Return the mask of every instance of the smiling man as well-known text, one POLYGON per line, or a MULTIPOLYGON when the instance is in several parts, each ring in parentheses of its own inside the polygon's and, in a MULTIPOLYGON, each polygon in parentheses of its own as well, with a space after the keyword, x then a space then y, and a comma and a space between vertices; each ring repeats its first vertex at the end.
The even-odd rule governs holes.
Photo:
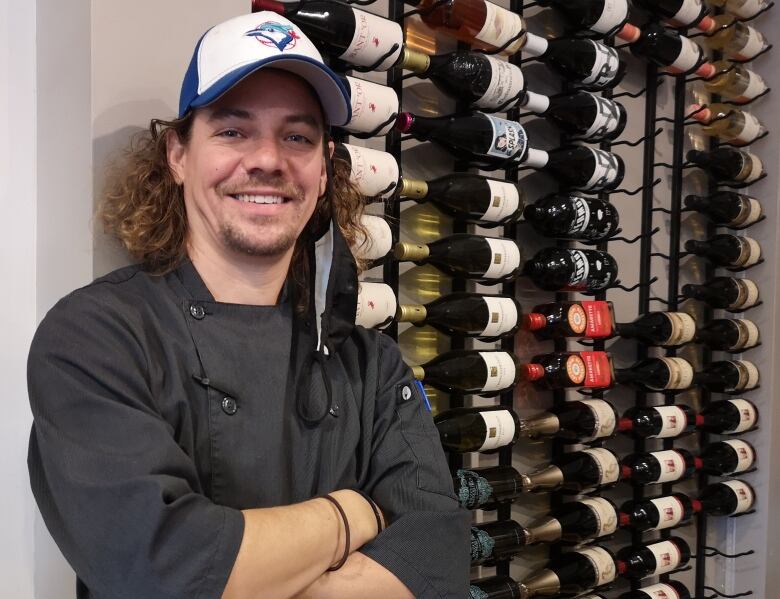
POLYGON ((468 513, 459 509, 436 431, 418 388, 392 340, 354 325, 358 273, 349 248, 360 237, 361 198, 349 182, 347 165, 332 162, 328 126, 347 122, 351 110, 346 90, 303 34, 280 15, 259 13, 235 18, 208 30, 198 43, 182 86, 178 119, 152 122, 149 135, 135 143, 106 193, 100 217, 140 264, 114 272, 65 297, 50 311, 37 332, 29 357, 29 392, 35 419, 29 447, 30 482, 48 528, 77 574, 78 598, 182 599, 335 598, 446 598, 466 596, 468 584, 468 513))

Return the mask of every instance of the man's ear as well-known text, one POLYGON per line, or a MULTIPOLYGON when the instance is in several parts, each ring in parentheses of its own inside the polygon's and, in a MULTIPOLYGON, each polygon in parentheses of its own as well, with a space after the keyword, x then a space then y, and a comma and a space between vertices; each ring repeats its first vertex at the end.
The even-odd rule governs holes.
POLYGON ((176 183, 180 186, 184 181, 184 169, 186 161, 186 146, 181 140, 176 132, 171 129, 165 130, 166 142, 166 149, 168 165, 176 183))

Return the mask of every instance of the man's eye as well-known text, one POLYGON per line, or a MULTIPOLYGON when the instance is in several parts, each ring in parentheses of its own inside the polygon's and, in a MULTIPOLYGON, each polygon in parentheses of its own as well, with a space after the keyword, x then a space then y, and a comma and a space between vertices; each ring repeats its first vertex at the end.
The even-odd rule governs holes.
POLYGON ((310 138, 302 134, 292 134, 288 136, 288 139, 294 142, 299 143, 311 144, 312 143, 310 138))
POLYGON ((240 132, 234 129, 229 129, 221 131, 217 134, 222 137, 233 138, 237 138, 241 136, 240 132))

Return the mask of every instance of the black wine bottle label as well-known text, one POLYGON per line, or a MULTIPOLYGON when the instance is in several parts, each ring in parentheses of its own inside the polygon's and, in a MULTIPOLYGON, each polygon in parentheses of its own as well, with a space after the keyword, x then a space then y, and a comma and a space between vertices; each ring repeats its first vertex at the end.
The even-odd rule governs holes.
POLYGON ((577 138, 588 139, 601 139, 616 130, 620 124, 620 115, 619 104, 611 100, 593 94, 596 105, 596 115, 594 120, 589 129, 577 138))
POLYGON ((595 163, 595 167, 591 177, 581 188, 582 190, 599 189, 607 187, 615 182, 620 172, 620 167, 617 155, 611 153, 606 151, 588 148, 594 155, 595 163))
POLYGON ((720 483, 727 486, 733 491, 736 498, 736 509, 728 515, 733 515, 746 512, 753 506, 755 499, 753 489, 747 484, 738 480, 731 480, 720 483))
POLYGON ((591 547, 593 548, 583 549, 576 552, 588 559, 593 569, 594 576, 593 587, 597 587, 608 584, 614 581, 617 575, 617 571, 615 561, 611 554, 601 547, 591 547))
POLYGON ((663 583, 659 583, 640 589, 641 593, 652 599, 681 599, 680 594, 672 586, 663 583))
POLYGON ((583 198, 576 196, 570 196, 573 215, 566 233, 573 235, 584 232, 590 223, 590 208, 588 204, 583 198))
POLYGON ((747 443, 743 441, 735 439, 722 442, 732 447, 737 456, 737 466, 735 470, 728 474, 734 474, 746 471, 754 465, 755 459, 755 454, 753 448, 747 443))
POLYGON ((672 571, 680 567, 682 560, 682 554, 676 543, 672 541, 664 541, 647 545, 647 549, 651 552, 655 559, 656 567, 651 574, 655 576, 664 574, 672 571))
POLYGON ((688 425, 688 419, 685 413, 679 406, 656 406, 652 408, 657 411, 661 418, 662 424, 659 434, 653 436, 653 438, 671 438, 680 436, 688 425))
POLYGON ((515 436, 516 428, 514 419, 508 410, 489 410, 478 412, 484 421, 485 429, 485 438, 478 451, 490 451, 511 444, 515 436))
POLYGON ((571 258, 574 268, 573 268, 569 278, 569 286, 574 288, 584 285, 587 281, 590 269, 590 265, 587 256, 584 251, 578 250, 572 250, 570 253, 571 258))
POLYGON ((491 250, 491 260, 490 264, 484 273, 482 278, 494 280, 503 278, 508 275, 518 268, 520 264, 520 254, 518 244, 509 239, 485 237, 484 238, 491 250))
POLYGON ((610 32, 614 29, 626 19, 628 11, 628 3, 624 0, 604 0, 604 4, 602 12, 597 21, 588 26, 589 29, 597 33, 606 34, 610 32))
POLYGON ((757 412, 754 406, 749 402, 743 399, 731 399, 726 400, 737 408, 739 415, 739 423, 734 429, 722 431, 725 434, 737 434, 749 430, 754 427, 757 420, 757 412))
POLYGON ((685 514, 685 509, 681 501, 677 498, 672 496, 648 500, 654 505, 658 512, 659 519, 658 524, 653 528, 656 530, 671 528, 680 524, 685 514))
POLYGON ((471 556, 472 562, 480 562, 488 559, 493 555, 493 551, 495 547, 495 540, 486 531, 473 527, 471 529, 471 556))
POLYGON ((371 197, 381 194, 386 197, 391 194, 397 183, 400 173, 398 164, 395 158, 389 153, 350 144, 343 144, 348 154, 351 168, 351 179, 363 195, 371 197))
POLYGON ((390 120, 399 110, 399 100, 397 94, 391 87, 351 77, 346 76, 349 86, 352 113, 350 121, 344 128, 349 131, 354 132, 370 133, 384 123, 388 123, 379 131, 379 135, 385 135, 394 127, 394 120, 390 120))
POLYGON ((361 66, 369 67, 373 65, 396 45, 395 49, 375 70, 383 71, 389 69, 398 59, 403 48, 403 33, 399 24, 395 22, 358 9, 352 8, 355 18, 355 30, 352 41, 345 52, 338 57, 343 60, 361 66))
POLYGON ((582 499, 578 501, 590 509, 597 523, 596 532, 593 537, 598 538, 612 534, 617 530, 618 524, 618 518, 617 513, 614 507, 608 500, 597 497, 592 498, 582 499))
POLYGON ((615 454, 608 450, 603 448, 591 448, 582 451, 590 456, 597 467, 599 472, 597 485, 600 487, 610 485, 617 482, 619 479, 621 471, 620 465, 615 454))
POLYGON ((527 144, 527 136, 524 128, 517 122, 489 115, 484 115, 490 123, 492 130, 492 140, 489 148, 486 152, 487 155, 503 159, 508 159, 516 156, 519 158, 524 155, 527 144))
POLYGON ((488 322, 479 336, 489 338, 498 336, 513 329, 517 325, 518 311, 516 306, 512 299, 508 298, 486 297, 482 297, 487 306, 488 312, 488 322))
POLYGON ((686 73, 694 69, 699 61, 702 53, 701 49, 696 43, 684 36, 678 36, 681 43, 680 52, 672 64, 668 65, 667 70, 673 73, 686 73))
POLYGON ((505 106, 512 98, 517 98, 524 87, 524 79, 523 74, 519 67, 505 60, 501 60, 485 54, 484 58, 489 62, 491 69, 491 78, 486 92, 473 104, 478 107, 490 109, 505 106))
POLYGON ((652 453, 660 465, 660 475, 655 482, 662 483, 677 481, 685 474, 686 469, 686 465, 684 456, 675 450, 665 450, 652 453))
POLYGON ((579 440, 585 444, 596 439, 610 437, 615 431, 617 425, 617 421, 614 410, 611 405, 603 400, 597 399, 584 399, 579 402, 585 404, 591 412, 594 422, 593 434, 589 437, 584 437, 579 440))
POLYGON ((507 182, 489 179, 487 181, 490 192, 490 204, 480 220, 488 222, 501 222, 508 216, 516 212, 520 206, 520 195, 516 185, 507 182))
POLYGON ((595 57, 594 62, 589 74, 582 80, 582 84, 587 86, 596 88, 608 85, 617 75, 619 70, 620 64, 618 53, 615 49, 592 40, 588 40, 593 46, 595 57))

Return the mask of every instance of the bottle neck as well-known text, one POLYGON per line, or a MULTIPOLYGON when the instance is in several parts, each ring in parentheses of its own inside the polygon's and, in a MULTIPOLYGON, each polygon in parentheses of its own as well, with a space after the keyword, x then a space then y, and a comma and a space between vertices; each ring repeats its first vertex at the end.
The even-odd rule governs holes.
POLYGON ((542 469, 528 474, 521 475, 522 492, 530 492, 539 491, 557 488, 563 481, 563 472, 556 466, 552 464, 542 469))
POLYGON ((539 115, 544 114, 549 108, 551 101, 550 97, 540 94, 528 91, 527 90, 525 101, 522 108, 539 115))
POLYGON ((524 529, 525 541, 527 545, 543 542, 552 543, 560 540, 562 535, 562 527, 560 521, 552 517, 547 517, 533 523, 524 529))
POLYGON ((409 70, 416 74, 420 75, 425 74, 429 69, 433 58, 421 52, 404 47, 399 63, 397 64, 397 68, 409 70))
POLYGON ((394 249, 395 258, 400 261, 418 261, 426 259, 430 254, 430 249, 428 245, 422 244, 414 244, 399 242, 394 249))
POLYGON ((416 200, 423 200, 428 194, 429 190, 429 186, 427 182, 422 180, 403 177, 400 179, 399 192, 399 196, 405 198, 416 200))
POLYGON ((425 322, 427 315, 427 311, 425 305, 415 304, 399 304, 395 319, 400 322, 408 322, 418 324, 425 322))
POLYGON ((527 154, 523 164, 533 168, 543 168, 549 161, 549 153, 546 151, 533 148, 528 148, 527 154))
POLYGON ((532 438, 547 435, 553 435, 560 430, 560 422, 557 416, 549 412, 545 412, 533 418, 520 421, 520 434, 532 438))

